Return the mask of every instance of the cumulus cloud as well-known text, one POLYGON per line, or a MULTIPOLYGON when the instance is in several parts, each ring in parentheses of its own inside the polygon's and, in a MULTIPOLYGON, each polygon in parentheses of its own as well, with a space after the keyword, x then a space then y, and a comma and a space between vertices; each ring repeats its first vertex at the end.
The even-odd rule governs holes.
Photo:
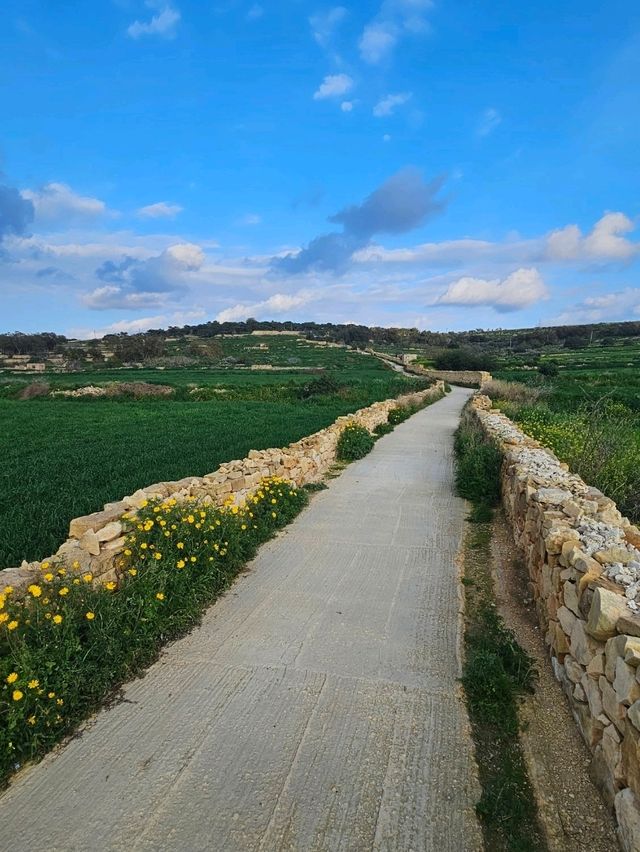
POLYGON ((38 224, 51 226, 75 224, 97 219, 107 213, 107 207, 104 201, 91 196, 79 195, 66 184, 57 182, 51 182, 36 190, 27 189, 22 191, 22 197, 31 203, 35 212, 35 219, 38 224))
POLYGON ((314 100, 320 100, 342 96, 352 89, 353 85, 353 80, 349 75, 342 73, 334 75, 327 75, 313 96, 314 100))
POLYGON ((313 36, 315 40, 321 47, 326 48, 329 44, 337 26, 344 20, 347 15, 347 8, 340 6, 336 6, 325 12, 315 14, 309 20, 313 36))
POLYGON ((350 112, 352 111, 354 106, 353 102, 349 101, 345 101, 341 103, 341 110, 344 112, 350 112))
POLYGON ((500 312, 507 312, 522 309, 550 297, 547 288, 537 268, 519 268, 503 279, 485 279, 465 276, 450 284, 445 293, 436 300, 436 304, 467 306, 489 306, 500 312))
POLYGON ((143 36, 159 36, 165 38, 171 38, 175 36, 177 26, 181 18, 180 12, 169 3, 162 0, 147 0, 146 6, 156 13, 147 21, 135 20, 127 29, 127 35, 136 40, 143 36))
POLYGON ((148 205, 142 207, 137 210, 137 215, 141 218, 147 218, 151 219, 162 218, 173 218, 180 213, 183 209, 182 205, 166 202, 159 202, 148 205))
POLYGON ((16 188, 6 185, 0 184, 0 244, 8 234, 19 236, 25 233, 34 216, 34 203, 19 192, 16 188))
POLYGON ((265 300, 251 304, 237 304, 220 312, 216 318, 219 322, 243 321, 250 317, 267 319, 304 306, 313 299, 313 295, 309 293, 287 294, 277 293, 265 300))
POLYGON ((487 136, 495 130, 502 121, 502 117, 498 110, 494 108, 488 108, 483 113, 477 129, 477 134, 482 137, 487 136))
POLYGON ((399 41, 407 34, 421 34, 429 31, 429 24, 427 14, 433 6, 432 0, 386 0, 382 4, 377 15, 365 26, 358 43, 360 53, 363 60, 370 64, 379 64, 390 57, 399 41))
POLYGON ((302 273, 312 269, 342 272, 347 268, 353 254, 367 246, 373 235, 382 233, 395 234, 404 233, 420 225, 430 217, 444 208, 444 202, 436 198, 442 184, 441 178, 427 183, 418 169, 406 168, 396 173, 367 197, 361 204, 350 205, 329 218, 330 222, 342 225, 343 231, 321 235, 312 240, 307 247, 294 254, 274 259, 271 266, 274 270, 288 274, 302 273))
POLYGON ((590 233, 584 237, 579 227, 574 224, 554 231, 546 238, 546 249, 547 257, 552 260, 574 260, 578 259, 608 261, 627 261, 640 253, 640 244, 627 239, 624 235, 635 230, 635 224, 622 212, 611 212, 605 214, 594 226, 590 233))
POLYGON ((189 273, 197 272, 204 264, 204 253, 198 245, 185 243, 171 246, 158 255, 142 260, 127 255, 118 261, 106 260, 95 272, 97 278, 105 284, 85 295, 83 300, 86 306, 94 310, 117 309, 143 309, 164 305, 168 297, 179 297, 184 294, 189 273))
POLYGON ((412 98, 412 93, 399 93, 397 94, 390 94, 381 99, 373 108, 373 115, 376 117, 383 117, 390 116, 394 112, 396 108, 408 102, 412 98))

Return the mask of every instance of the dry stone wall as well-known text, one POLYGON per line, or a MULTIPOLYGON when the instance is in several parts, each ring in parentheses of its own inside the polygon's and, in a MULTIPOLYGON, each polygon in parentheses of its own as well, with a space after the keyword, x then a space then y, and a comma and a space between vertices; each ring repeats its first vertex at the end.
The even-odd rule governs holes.
POLYGON ((511 420, 493 409, 487 396, 475 395, 464 415, 498 445, 503 454, 502 499, 518 546, 528 569, 530 589, 550 652, 553 669, 564 690, 579 729, 592 753, 592 773, 608 804, 616 809, 621 844, 625 852, 640 851, 640 618, 638 614, 636 576, 640 576, 640 530, 621 515, 613 501, 575 475, 548 450, 522 432, 511 420))
POLYGON ((407 362, 406 357, 400 357, 371 350, 367 351, 384 361, 403 367, 405 372, 418 376, 461 386, 482 388, 484 384, 492 380, 492 374, 486 371, 463 370, 453 371, 447 371, 428 369, 424 368, 417 364, 407 362))
POLYGON ((19 568, 8 568, 1 572, 3 584, 10 584, 18 594, 36 579, 44 562, 64 562, 67 568, 80 572, 91 572, 96 582, 104 582, 116 578, 116 563, 125 546, 123 515, 133 513, 152 498, 184 500, 195 497, 207 504, 221 505, 231 497, 238 504, 256 490, 264 477, 279 476, 300 486, 320 480, 336 460, 337 442, 346 423, 355 422, 371 431, 378 425, 387 421, 389 411, 396 406, 420 405, 444 395, 444 388, 441 382, 423 391, 375 403, 350 415, 340 417, 330 426, 285 447, 250 451, 246 458, 225 463, 213 472, 200 477, 187 477, 177 481, 154 483, 118 501, 106 504, 101 511, 71 520, 69 537, 53 556, 39 562, 23 562, 19 568))

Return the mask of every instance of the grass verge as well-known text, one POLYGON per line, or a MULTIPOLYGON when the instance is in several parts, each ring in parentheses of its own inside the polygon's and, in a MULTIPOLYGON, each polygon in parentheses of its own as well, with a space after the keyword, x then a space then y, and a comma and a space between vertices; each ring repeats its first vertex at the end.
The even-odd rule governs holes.
POLYGON ((458 492, 473 502, 472 525, 468 527, 463 554, 463 583, 465 590, 465 659, 462 678, 474 740, 482 794, 476 807, 487 849, 514 852, 539 852, 546 849, 545 838, 538 822, 536 802, 519 739, 518 700, 533 689, 535 670, 533 662, 518 644, 513 633, 507 629, 496 609, 491 568, 492 513, 499 491, 499 453, 468 425, 462 424, 456 436, 458 492))

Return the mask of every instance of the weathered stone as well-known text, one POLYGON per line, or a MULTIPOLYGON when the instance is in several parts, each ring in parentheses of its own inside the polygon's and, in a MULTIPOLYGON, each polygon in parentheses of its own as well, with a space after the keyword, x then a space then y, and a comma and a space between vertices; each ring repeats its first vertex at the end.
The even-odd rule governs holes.
POLYGON ((627 564, 635 559, 634 554, 625 548, 621 547, 612 547, 595 553, 594 552, 594 557, 599 563, 604 564, 618 563, 627 564))
POLYGON ((600 742, 605 725, 598 719, 593 717, 588 704, 577 702, 573 702, 572 711, 584 739, 588 746, 592 749, 600 742))
POLYGON ((619 618, 628 612, 626 598, 606 589, 598 588, 595 591, 588 618, 586 629, 590 635, 597 639, 604 640, 616 634, 616 624, 619 618))
POLYGON ((627 637, 622 635, 616 635, 607 641, 605 645, 605 675, 611 684, 614 680, 617 660, 624 657, 627 637))
POLYGON ((564 631, 567 635, 571 635, 576 619, 576 617, 567 607, 563 606, 557 610, 558 619, 564 631))
POLYGON ((622 757, 621 748, 621 737, 614 725, 610 725, 603 730, 602 744, 603 756, 614 781, 618 784, 622 781, 623 777, 622 757))
POLYGON ((624 660, 619 656, 616 662, 615 676, 613 684, 614 689, 619 702, 628 706, 635 702, 640 696, 640 685, 636 679, 636 669, 624 662, 624 660))
POLYGON ((105 542, 110 541, 120 536, 123 528, 122 523, 118 521, 113 521, 95 532, 99 542, 105 542))
POLYGON ((622 769, 628 786, 638 795, 640 795, 640 733, 630 721, 626 720, 623 736, 621 749, 622 763, 622 769))
POLYGON ((579 602, 577 592, 576 584, 567 580, 563 586, 563 595, 564 605, 573 613, 577 616, 580 617, 579 602))
POLYGON ((100 543, 96 533, 92 529, 88 529, 79 540, 79 547, 92 555, 98 555, 100 552, 100 543))
POLYGON ((583 666, 587 666, 593 657, 602 650, 602 646, 586 633, 585 628, 585 623, 579 619, 576 619, 571 635, 570 646, 572 656, 583 666))
POLYGON ((640 800, 633 790, 626 788, 618 793, 615 798, 615 810, 618 827, 618 836, 623 852, 638 852, 640 848, 640 800))
POLYGON ((588 702, 591 714, 595 718, 599 717, 603 711, 602 699, 600 690, 597 682, 586 674, 584 674, 581 680, 581 684, 588 702))
POLYGON ((80 572, 88 570, 90 565, 91 555, 89 552, 80 546, 79 542, 74 539, 68 539, 58 550, 56 556, 62 560, 67 568, 80 572))
POLYGON ((73 519, 70 523, 69 534, 71 538, 80 538, 86 531, 91 529, 95 531, 103 528, 108 524, 117 520, 127 511, 128 506, 123 500, 119 502, 108 504, 103 511, 73 519))
POLYGON ((640 731, 640 700, 638 700, 629 707, 627 711, 627 717, 630 722, 640 731))
POLYGON ((585 672, 584 668, 579 664, 568 654, 564 661, 564 664, 567 675, 572 682, 576 683, 580 682, 585 672))
POLYGON ((619 617, 616 628, 619 633, 623 633, 632 636, 640 638, 640 617, 634 616, 629 611, 629 614, 619 617))
POLYGON ((589 676, 597 680, 600 676, 604 674, 604 654, 596 654, 587 666, 586 671, 589 676))
POLYGON ((580 683, 576 683, 573 690, 573 695, 574 699, 580 702, 586 702, 587 700, 585 693, 580 683))
POLYGON ((601 692, 603 708, 607 716, 620 732, 624 733, 624 722, 626 714, 626 709, 624 705, 619 702, 615 691, 613 687, 605 677, 599 678, 599 687, 601 692))

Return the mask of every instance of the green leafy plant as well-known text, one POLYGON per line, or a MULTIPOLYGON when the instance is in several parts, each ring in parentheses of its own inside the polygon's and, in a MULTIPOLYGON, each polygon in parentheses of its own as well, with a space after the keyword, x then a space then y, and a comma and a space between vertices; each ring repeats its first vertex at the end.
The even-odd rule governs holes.
POLYGON ((354 422, 349 422, 342 431, 338 440, 336 453, 337 452, 337 460, 347 462, 356 460, 362 458, 370 452, 374 444, 374 439, 370 432, 364 427, 354 422))

